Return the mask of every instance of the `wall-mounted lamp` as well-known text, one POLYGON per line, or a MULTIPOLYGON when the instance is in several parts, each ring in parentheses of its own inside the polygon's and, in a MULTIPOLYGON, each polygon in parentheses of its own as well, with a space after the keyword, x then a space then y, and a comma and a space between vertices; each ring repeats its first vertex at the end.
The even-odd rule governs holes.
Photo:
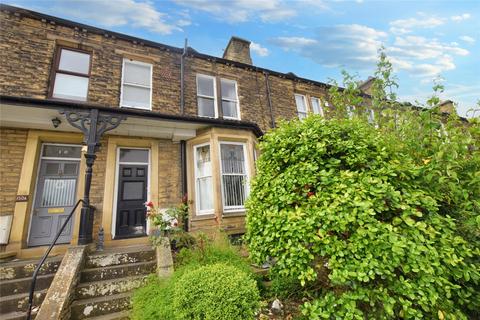
POLYGON ((55 128, 56 128, 61 124, 61 120, 56 117, 51 120, 54 127, 55 128))

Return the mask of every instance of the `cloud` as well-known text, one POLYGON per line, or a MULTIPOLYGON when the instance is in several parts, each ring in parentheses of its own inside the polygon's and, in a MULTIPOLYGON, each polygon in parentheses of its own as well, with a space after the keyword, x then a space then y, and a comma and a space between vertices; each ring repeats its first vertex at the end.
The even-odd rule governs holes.
POLYGON ((468 36, 464 35, 466 36, 460 36, 459 39, 463 40, 463 41, 468 43, 471 44, 475 43, 477 41, 472 37, 468 36))
POLYGON ((370 67, 375 63, 377 56, 377 51, 382 44, 382 41, 388 37, 386 33, 366 26, 355 24, 349 25, 339 25, 331 27, 321 27, 316 30, 315 37, 278 37, 271 40, 272 43, 288 51, 294 51, 322 65, 332 67, 341 66, 362 69, 370 67))
POLYGON ((251 51, 253 52, 259 56, 264 57, 268 56, 270 52, 269 51, 267 48, 263 47, 259 44, 254 42, 251 42, 250 47, 251 51))
POLYGON ((462 13, 464 14, 452 16, 451 19, 451 20, 456 22, 460 22, 464 20, 470 19, 471 17, 472 16, 468 13, 462 13))
POLYGON ((446 21, 446 19, 434 17, 427 17, 424 13, 419 13, 417 18, 412 18, 395 20, 390 23, 390 31, 395 34, 404 34, 411 33, 414 29, 423 28, 434 28, 444 24, 446 21))
MULTIPOLYGON (((63 15, 67 15, 78 19, 87 20, 106 27, 127 26, 131 26, 135 28, 142 28, 156 33, 165 34, 170 34, 174 31, 181 31, 180 26, 174 22, 167 22, 172 19, 166 14, 159 11, 154 7, 152 3, 140 0, 117 0, 113 1, 105 0, 71 0, 67 1, 55 1, 52 6, 48 10, 52 12, 62 12, 63 15)), ((185 25, 186 19, 179 24, 185 25)))
POLYGON ((297 11, 293 8, 292 3, 288 4, 280 0, 272 0, 268 1, 262 0, 231 0, 227 1, 223 0, 172 0, 179 5, 193 9, 206 12, 214 16, 218 19, 230 23, 237 23, 246 22, 250 20, 258 18, 265 22, 275 22, 290 18, 297 15, 297 11))

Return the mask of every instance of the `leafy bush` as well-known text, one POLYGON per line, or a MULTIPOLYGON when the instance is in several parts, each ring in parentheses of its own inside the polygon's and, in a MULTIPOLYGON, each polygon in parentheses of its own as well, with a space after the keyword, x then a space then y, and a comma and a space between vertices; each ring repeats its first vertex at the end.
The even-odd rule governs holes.
MULTIPOLYGON (((146 286, 138 289, 134 293, 132 300, 132 320, 172 320, 195 319, 217 319, 207 317, 210 313, 205 313, 205 318, 187 317, 188 310, 195 306, 183 305, 183 313, 179 313, 176 305, 184 302, 177 302, 183 294, 177 290, 183 290, 181 286, 199 270, 203 270, 204 267, 213 265, 225 267, 229 272, 234 267, 233 273, 229 277, 227 287, 233 292, 229 299, 225 300, 224 288, 217 288, 223 285, 201 285, 202 291, 202 296, 197 296, 196 301, 203 298, 212 300, 218 294, 217 299, 222 299, 223 309, 231 313, 235 311, 250 314, 246 310, 247 306, 255 306, 258 302, 258 292, 252 271, 246 260, 239 255, 239 251, 228 243, 227 238, 217 236, 215 242, 201 234, 196 241, 193 247, 181 249, 176 256, 174 275, 170 279, 158 280, 154 275, 149 279, 146 286), (245 290, 243 283, 237 287, 231 287, 240 279, 245 282, 245 290), (237 300, 236 294, 246 294, 245 298, 237 300), (253 280, 254 291, 251 286, 253 280), (253 290, 257 295, 252 294, 253 290)), ((205 271, 212 277, 224 280, 225 272, 221 271, 218 275, 214 273, 221 267, 205 271)))
MULTIPOLYGON (((273 257, 276 262, 272 271, 280 276, 297 278, 301 284, 312 288, 310 293, 318 297, 304 305, 303 312, 309 319, 328 318, 356 319, 373 318, 392 319, 399 318, 465 318, 464 310, 474 310, 480 303, 474 289, 480 278, 478 268, 479 250, 464 239, 458 229, 457 221, 443 211, 444 205, 431 190, 440 190, 425 184, 423 174, 428 161, 419 161, 410 153, 398 152, 408 149, 401 138, 393 134, 382 133, 360 120, 326 120, 317 116, 310 116, 303 120, 286 123, 264 136, 261 146, 262 154, 257 163, 257 173, 247 205, 248 210, 246 239, 253 259, 259 263, 273 257)), ((437 183, 433 178, 430 184, 437 183)))
POLYGON ((238 268, 225 264, 213 264, 204 266, 185 274, 175 283, 174 287, 173 304, 177 314, 177 319, 209 319, 213 320, 250 319, 254 319, 254 315, 259 306, 259 294, 254 280, 247 274, 238 268))

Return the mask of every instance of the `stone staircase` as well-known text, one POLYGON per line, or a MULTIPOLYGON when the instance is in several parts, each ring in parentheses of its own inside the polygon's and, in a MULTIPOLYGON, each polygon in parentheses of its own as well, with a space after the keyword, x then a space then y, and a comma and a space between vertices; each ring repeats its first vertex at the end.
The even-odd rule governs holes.
MULTIPOLYGON (((26 319, 28 304, 28 298, 32 275, 38 262, 38 259, 34 260, 22 260, 9 262, 0 264, 0 319, 5 320, 22 320, 26 319)), ((32 319, 36 314, 38 308, 41 304, 60 264, 62 260, 62 256, 48 258, 40 270, 37 280, 34 298, 34 305, 32 309, 32 319)))
POLYGON ((108 248, 104 252, 89 254, 86 258, 85 264, 80 276, 80 281, 76 288, 75 299, 71 306, 71 320, 82 319, 109 320, 128 319, 128 314, 130 307, 130 298, 133 290, 143 284, 147 275, 155 272, 156 266, 156 256, 154 251, 151 246, 130 246, 132 247, 114 248, 108 248))

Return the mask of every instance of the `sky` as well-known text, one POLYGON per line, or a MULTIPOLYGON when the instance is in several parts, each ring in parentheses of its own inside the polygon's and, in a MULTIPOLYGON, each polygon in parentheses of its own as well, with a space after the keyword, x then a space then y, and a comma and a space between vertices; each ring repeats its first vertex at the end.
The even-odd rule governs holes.
MULTIPOLYGON (((480 0, 460 1, 401 1, 389 0, 379 1, 359 0, 355 1, 331 0, 166 0, 3 0, 2 2, 91 25, 182 48, 187 37, 189 46, 202 53, 221 57, 230 37, 234 35, 251 41, 251 51, 254 65, 282 72, 292 72, 299 76, 327 83, 332 79, 341 80, 341 69, 358 76, 358 80, 364 80, 373 75, 379 47, 384 46, 388 57, 393 64, 399 87, 397 91, 400 101, 425 102, 432 93, 433 79, 439 79, 445 87, 441 99, 450 99, 457 103, 459 115, 471 117, 475 114, 471 110, 480 98, 480 0)), ((480 116, 480 111, 476 111, 475 116, 480 116)))

